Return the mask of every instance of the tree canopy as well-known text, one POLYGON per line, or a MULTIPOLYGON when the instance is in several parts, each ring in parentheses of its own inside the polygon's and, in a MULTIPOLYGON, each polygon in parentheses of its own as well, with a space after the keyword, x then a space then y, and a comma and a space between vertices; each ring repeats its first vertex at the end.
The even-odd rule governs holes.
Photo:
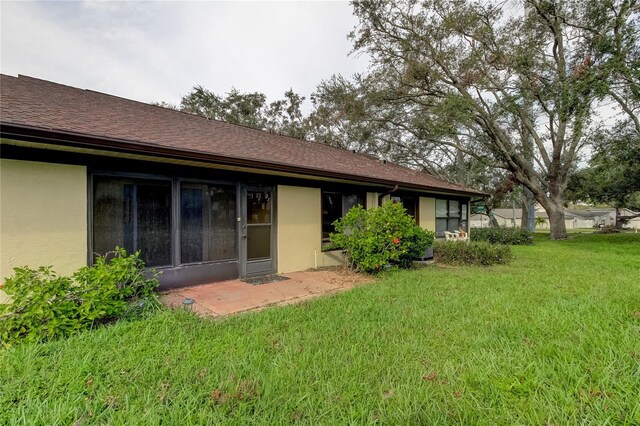
MULTIPOLYGON (((587 147, 611 132, 611 124, 599 122, 599 110, 608 105, 617 107, 626 118, 628 132, 622 139, 634 144, 640 140, 640 18, 639 0, 486 0, 370 0, 351 3, 359 23, 350 35, 355 52, 365 52, 372 60, 367 72, 347 78, 338 74, 320 83, 311 100, 314 110, 306 117, 300 111, 305 98, 289 90, 281 100, 269 103, 263 93, 241 93, 234 89, 222 97, 197 85, 181 102, 179 108, 195 114, 368 153, 493 193, 496 205, 509 191, 519 192, 530 210, 534 199, 548 212, 552 240, 566 237, 563 212, 571 176, 595 179, 594 171, 575 172, 581 160, 590 153, 587 147)), ((592 169, 602 162, 611 149, 597 149, 592 169)))
POLYGON ((286 135, 303 139, 306 135, 304 117, 300 107, 306 98, 296 93, 291 89, 286 91, 283 98, 269 103, 265 94, 258 92, 243 93, 234 88, 224 95, 219 95, 199 85, 193 87, 190 93, 182 97, 180 104, 176 107, 162 102, 157 105, 172 108, 213 119, 286 135))
POLYGON ((575 201, 584 201, 594 203, 603 203, 619 208, 627 208, 640 211, 640 140, 634 128, 634 124, 629 120, 616 127, 613 132, 601 132, 596 135, 597 139, 594 143, 595 150, 588 167, 578 171, 571 177, 568 187, 568 199, 575 201))
MULTIPOLYGON (((636 0, 604 1, 595 0, 577 1, 526 0, 521 2, 480 2, 469 0, 384 1, 375 0, 352 3, 359 23, 351 35, 355 50, 367 52, 373 60, 368 74, 355 77, 352 82, 362 96, 350 96, 364 106, 362 113, 355 109, 355 114, 381 124, 375 128, 399 141, 395 147, 406 145, 406 153, 438 155, 448 148, 504 169, 517 182, 529 190, 550 216, 551 238, 565 238, 563 210, 564 194, 569 176, 588 141, 589 127, 593 121, 598 100, 616 96, 624 100, 632 116, 637 85, 638 13, 636 0), (622 88, 633 87, 630 95, 622 88)), ((328 94, 342 80, 335 78, 319 89, 328 94)))

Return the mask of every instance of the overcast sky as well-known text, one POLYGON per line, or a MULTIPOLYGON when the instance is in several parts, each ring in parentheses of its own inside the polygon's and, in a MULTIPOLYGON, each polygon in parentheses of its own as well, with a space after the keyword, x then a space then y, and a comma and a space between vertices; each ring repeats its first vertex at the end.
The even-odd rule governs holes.
POLYGON ((11 75, 22 74, 147 102, 156 101, 178 102, 197 83, 217 93, 227 92, 232 86, 242 91, 261 91, 271 100, 280 98, 288 88, 308 97, 322 79, 338 73, 347 75, 366 70, 367 62, 364 57, 348 56, 352 46, 346 35, 357 24, 348 2, 12 2, 2 1, 0 7, 1 32, 0 72, 11 75))

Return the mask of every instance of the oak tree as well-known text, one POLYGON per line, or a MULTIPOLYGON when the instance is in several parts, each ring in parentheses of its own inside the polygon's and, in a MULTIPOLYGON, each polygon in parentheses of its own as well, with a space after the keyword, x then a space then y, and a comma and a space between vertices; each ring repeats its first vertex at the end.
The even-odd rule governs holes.
MULTIPOLYGON (((378 105, 386 105, 373 113, 393 127, 404 129, 428 146, 439 143, 468 153, 488 156, 531 193, 548 213, 552 239, 566 238, 563 212, 564 194, 570 174, 587 142, 588 129, 595 117, 598 100, 621 95, 617 80, 635 92, 637 81, 630 52, 637 51, 638 8, 636 0, 592 0, 576 1, 530 0, 507 2, 482 2, 467 0, 384 1, 373 0, 353 3, 353 10, 360 22, 351 35, 356 51, 368 52, 373 64, 365 78, 374 85, 378 105), (624 34, 619 45, 615 46, 616 34, 624 34), (604 2, 606 7, 595 7, 604 2)), ((634 116, 633 103, 627 102, 627 110, 634 116)))

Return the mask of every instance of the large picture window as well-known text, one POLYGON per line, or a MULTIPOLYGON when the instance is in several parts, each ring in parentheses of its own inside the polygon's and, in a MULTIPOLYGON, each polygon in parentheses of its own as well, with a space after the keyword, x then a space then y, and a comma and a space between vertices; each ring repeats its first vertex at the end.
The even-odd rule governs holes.
POLYGON ((236 187, 232 185, 215 185, 200 183, 181 182, 180 187, 180 264, 237 259, 236 216, 236 187))
POLYGON ((452 232, 461 229, 467 231, 468 215, 468 207, 466 203, 456 200, 436 199, 436 237, 443 237, 445 231, 452 232))
POLYGON ((141 251, 141 256, 147 266, 165 266, 171 264, 171 182, 162 180, 118 178, 102 176, 95 176, 93 180, 93 249, 95 253, 102 255, 113 250, 117 246, 123 247, 129 252, 141 251))
POLYGON ((322 194, 322 242, 326 243, 330 242, 330 234, 336 231, 332 223, 341 218, 353 207, 357 205, 365 206, 365 199, 364 194, 357 193, 345 194, 344 193, 323 191, 322 194))

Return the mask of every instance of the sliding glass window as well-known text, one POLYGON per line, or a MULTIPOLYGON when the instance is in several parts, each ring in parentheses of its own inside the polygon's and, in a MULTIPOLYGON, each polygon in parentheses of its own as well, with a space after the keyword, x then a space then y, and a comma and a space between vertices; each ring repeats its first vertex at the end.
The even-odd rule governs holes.
POLYGON ((341 218, 353 207, 357 205, 365 206, 365 198, 364 194, 358 193, 345 194, 337 192, 322 191, 322 243, 330 243, 330 234, 336 231, 332 223, 341 218))
POLYGON ((468 217, 467 204, 458 200, 454 200, 436 199, 436 237, 443 237, 445 231, 451 232, 462 229, 463 230, 468 231, 467 226, 468 217))
POLYGON ((237 241, 236 224, 237 212, 236 187, 232 185, 216 185, 201 183, 180 182, 180 263, 184 264, 237 259, 237 241))
POLYGON ((93 250, 98 256, 114 250, 116 246, 122 247, 131 253, 139 250, 147 266, 166 266, 171 264, 171 182, 167 180, 137 179, 102 176, 93 176, 93 250))

